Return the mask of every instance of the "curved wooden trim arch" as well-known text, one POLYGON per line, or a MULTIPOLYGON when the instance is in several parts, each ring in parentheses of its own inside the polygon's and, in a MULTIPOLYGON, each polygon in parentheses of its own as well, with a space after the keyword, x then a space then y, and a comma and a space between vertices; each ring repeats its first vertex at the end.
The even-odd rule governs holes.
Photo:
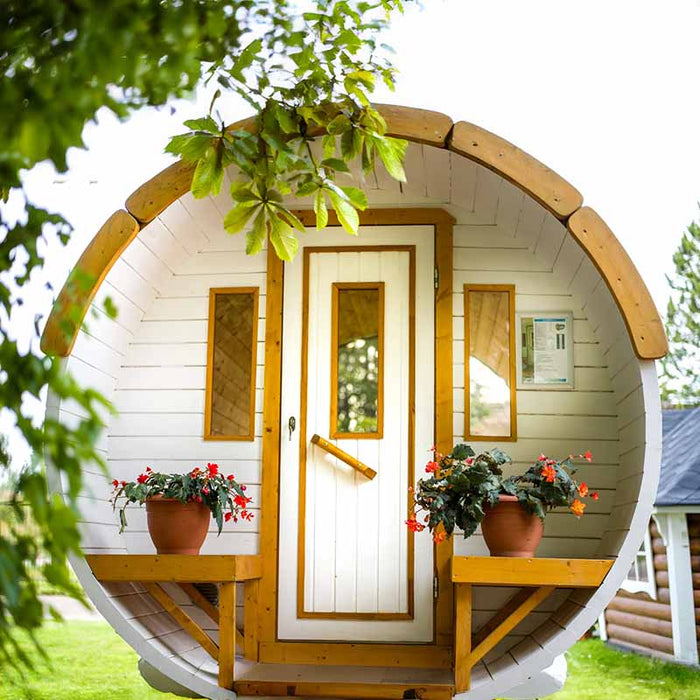
MULTIPOLYGON (((387 122, 388 134, 452 151, 481 164, 513 183, 562 221, 604 277, 625 321, 637 356, 641 359, 659 359, 667 353, 668 346, 662 322, 643 280, 620 244, 607 226, 593 210, 582 207, 582 196, 572 185, 534 158, 506 140, 468 122, 453 123, 449 117, 438 112, 393 105, 376 105, 387 122)), ((194 169, 192 164, 180 161, 168 167, 139 187, 126 201, 126 210, 117 211, 99 231, 78 262, 75 269, 88 271, 97 281, 87 289, 78 288, 72 273, 62 290, 51 312, 41 342, 41 348, 46 354, 66 356, 70 353, 83 318, 100 284, 118 257, 143 227, 189 190, 194 169)), ((234 122, 228 129, 253 131, 256 127, 255 118, 234 122)))
POLYGON ((139 222, 126 211, 118 210, 109 217, 83 252, 64 285, 53 307, 42 335, 40 346, 42 351, 47 355, 68 356, 71 352, 87 310, 97 291, 114 264, 126 248, 138 234, 141 228, 139 222))
POLYGON ((567 221, 567 227, 570 233, 588 255, 606 283, 622 315, 638 356, 644 359, 657 359, 665 356, 668 351, 668 343, 663 325, 647 287, 642 281, 631 259, 609 227, 596 211, 587 206, 579 209, 571 215, 567 221))

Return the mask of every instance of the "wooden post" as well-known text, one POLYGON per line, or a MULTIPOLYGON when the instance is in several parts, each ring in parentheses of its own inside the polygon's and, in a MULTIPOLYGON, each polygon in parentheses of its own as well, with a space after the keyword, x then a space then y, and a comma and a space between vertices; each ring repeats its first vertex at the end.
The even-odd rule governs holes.
POLYGON ((470 663, 471 647, 472 603, 472 586, 468 584, 455 584, 455 662, 455 692, 460 693, 469 689, 470 685, 471 667, 470 663))
POLYGON ((220 585, 219 592, 219 671, 218 682, 219 686, 231 690, 233 689, 236 645, 236 627, 235 623, 236 607, 236 582, 225 582, 220 585))
POLYGON ((258 650, 258 598, 259 584, 258 580, 250 580, 245 582, 244 591, 244 654, 246 659, 257 662, 259 657, 258 650))
POLYGON ((695 609, 687 518, 685 512, 657 512, 654 517, 658 525, 667 548, 667 553, 674 656, 677 661, 698 665, 698 653, 697 634, 694 611, 695 609))

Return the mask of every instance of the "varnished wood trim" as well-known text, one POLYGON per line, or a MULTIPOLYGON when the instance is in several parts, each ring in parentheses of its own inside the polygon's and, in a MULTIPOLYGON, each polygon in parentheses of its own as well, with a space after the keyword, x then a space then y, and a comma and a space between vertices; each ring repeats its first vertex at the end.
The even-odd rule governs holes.
POLYGON ((259 595, 259 590, 260 584, 259 580, 251 580, 244 583, 244 637, 242 647, 244 651, 245 658, 251 661, 258 661, 259 654, 258 649, 259 640, 258 635, 259 595))
POLYGON ((216 644, 185 611, 181 609, 162 587, 157 583, 145 580, 142 584, 146 590, 182 628, 212 656, 215 660, 219 660, 219 648, 216 644))
MULTIPOLYGON (((448 454, 453 444, 453 274, 453 218, 442 217, 435 222, 435 261, 438 273, 438 287, 435 298, 435 443, 439 453, 448 454)), ((454 617, 453 604, 453 587, 451 581, 451 564, 453 553, 453 542, 449 539, 434 547, 434 558, 435 574, 438 578, 438 595, 435 611, 435 637, 437 645, 452 645, 454 617)))
POLYGON ((453 125, 452 119, 447 115, 434 111, 396 105, 380 104, 373 104, 387 122, 387 135, 408 140, 409 141, 443 148, 453 125))
POLYGON ((338 447, 316 434, 314 434, 309 441, 328 453, 332 455, 357 471, 369 480, 375 479, 377 473, 361 461, 353 457, 338 447))
POLYGON ((469 670, 503 639, 531 612, 540 604, 555 590, 555 586, 540 586, 531 590, 530 594, 508 615, 479 644, 474 647, 469 656, 468 666, 469 670))
POLYGON ((331 357, 330 361, 331 373, 330 389, 331 393, 330 408, 330 439, 383 439, 384 379, 384 356, 385 286, 383 282, 335 282, 332 286, 331 333, 331 357), (376 290, 378 294, 378 350, 377 395, 377 431, 370 432, 344 433, 337 431, 338 381, 339 341, 339 292, 348 289, 376 290))
MULTIPOLYGON (((455 224, 456 220, 450 213, 443 209, 430 207, 424 208, 393 208, 371 209, 359 212, 360 226, 390 226, 413 225, 426 225, 435 226, 441 224, 455 224)), ((315 226, 316 218, 314 211, 310 209, 298 209, 293 211, 305 226, 315 226)), ((329 210, 328 226, 340 226, 335 210, 329 210)))
POLYGON ((235 675, 236 631, 235 623, 236 611, 236 585, 234 581, 220 584, 219 591, 219 610, 220 614, 219 635, 219 654, 218 685, 223 688, 232 689, 235 675))
POLYGON ((575 188, 555 172, 516 146, 502 138, 478 126, 461 120, 455 124, 448 139, 447 148, 452 151, 479 163, 500 175, 523 190, 561 220, 565 220, 582 205, 583 197, 575 188))
POLYGON ((476 441, 517 441, 517 403, 516 380, 516 359, 515 300, 515 286, 508 284, 499 285, 493 284, 464 284, 464 333, 465 337, 464 346, 464 388, 465 402, 464 435, 465 440, 476 441), (492 435, 473 435, 471 431, 470 418, 471 398, 470 375, 470 337, 469 296, 470 292, 508 292, 509 324, 509 348, 510 434, 498 436, 492 435))
MULTIPOLYGON (((442 134, 449 118, 429 111, 397 106, 377 105, 387 120, 390 135, 439 147, 443 147, 484 165, 515 184, 547 208, 561 220, 565 220, 581 207, 582 196, 571 185, 541 163, 505 140, 468 122, 458 122, 444 138, 442 134)), ((68 278, 51 313, 41 343, 42 350, 49 355, 67 356, 72 349, 80 324, 96 291, 121 251, 117 251, 96 271, 97 281, 90 295, 77 297, 72 304, 65 303, 73 298, 68 278)), ((189 191, 194 168, 190 163, 176 162, 138 188, 127 200, 126 208, 137 224, 144 225, 154 219, 171 204, 189 191)), ((638 356, 643 359, 657 359, 667 354, 665 335, 662 339, 663 323, 654 308, 643 303, 646 325, 638 326, 640 322, 629 303, 620 306, 638 356)), ((409 222, 397 219, 394 223, 437 223, 430 212, 438 212, 443 219, 454 221, 448 213, 438 209, 415 209, 401 210, 373 210, 377 212, 404 211, 409 222)), ((385 214, 362 212, 363 225, 380 225, 385 214)), ((231 125, 229 129, 255 131, 255 118, 249 118, 231 125)), ((643 297, 648 294, 635 268, 628 278, 643 297)), ((306 211, 305 225, 316 224, 313 212, 306 211)), ((331 212, 331 225, 337 224, 337 217, 331 212)), ((615 286, 615 280, 606 280, 609 286, 615 286)), ((616 240, 610 247, 620 247, 616 240)), ((92 243, 98 241, 99 231, 92 243)))
MULTIPOLYGON (((181 583, 178 584, 189 597, 193 603, 202 610, 215 622, 219 625, 219 612, 218 608, 205 598, 199 590, 191 583, 181 583)), ((243 636, 240 631, 236 628, 236 644, 243 650, 245 645, 243 636)), ((250 583, 258 583, 254 581, 250 583)))
POLYGON ((258 637, 261 642, 275 642, 277 631, 278 550, 280 443, 282 360, 283 282, 284 266, 270 245, 267 254, 265 347, 263 418, 261 510, 260 519, 260 549, 262 560, 262 576, 259 589, 258 618, 259 622, 258 637))
POLYGON ((583 207, 573 214, 567 222, 567 229, 583 249, 603 277, 619 309, 626 326, 636 353, 640 359, 660 359, 668 353, 668 343, 663 324, 650 293, 631 259, 605 222, 596 211, 589 207, 583 207))
POLYGON ((416 697, 422 700, 451 700, 453 696, 453 687, 448 683, 408 683, 385 682, 378 683, 350 682, 312 681, 299 680, 289 681, 243 679, 234 683, 234 689, 240 696, 267 697, 335 698, 353 700, 400 700, 407 697, 416 697))
POLYGON ((179 555, 171 554, 163 555, 111 554, 91 555, 84 557, 97 581, 142 581, 165 582, 211 582, 242 581, 260 578, 262 559, 261 555, 179 555))
POLYGON ((452 647, 429 644, 388 644, 325 642, 278 642, 274 644, 262 643, 260 647, 260 661, 264 663, 276 663, 367 666, 374 667, 381 666, 421 668, 452 668, 452 647))
MULTIPOLYGON (((415 473, 414 457, 415 385, 415 292, 416 286, 415 245, 370 245, 366 246, 345 246, 305 247, 303 253, 301 372, 299 438, 300 442, 299 473, 299 504, 297 554, 297 618, 339 619, 414 619, 414 541, 412 533, 408 533, 407 562, 407 593, 408 613, 340 613, 314 612, 305 610, 304 592, 306 571, 305 540, 307 440, 308 325, 310 260, 312 254, 347 252, 368 252, 397 251, 409 253, 409 395, 408 418, 408 483, 414 483, 415 473)), ((364 225, 361 216, 359 224, 364 225)), ((331 446, 344 454, 342 450, 331 446)))
MULTIPOLYGON (((176 200, 189 191, 196 164, 190 162, 178 161, 163 170, 138 188, 127 198, 125 206, 132 216, 144 225, 154 219, 176 200)), ((249 117, 234 123, 227 127, 228 131, 242 130, 254 133, 256 129, 256 117, 249 117)))
POLYGON ((210 288, 209 292, 206 383, 205 396, 204 427, 203 440, 222 441, 253 441, 255 437, 255 400, 256 396, 257 352, 259 313, 259 287, 223 287, 221 288, 210 288), (249 394, 249 429, 246 434, 236 435, 211 435, 213 393, 214 355, 214 341, 216 322, 215 312, 217 296, 225 294, 247 294, 253 296, 253 316, 251 346, 251 370, 249 394))
POLYGON ((471 654, 472 640, 471 632, 472 620, 472 586, 468 584, 460 584, 455 587, 455 616, 456 620, 455 629, 455 658, 454 669, 456 694, 469 690, 470 684, 471 668, 469 660, 471 654))
POLYGON ((529 558, 458 556, 452 560, 452 582, 457 583, 468 583, 478 585, 511 586, 529 586, 550 585, 568 588, 596 588, 601 585, 614 562, 612 559, 585 559, 529 558))
POLYGON ((41 349, 45 354, 66 357, 72 351, 77 335, 88 309, 100 286, 116 261, 137 235, 140 229, 139 223, 127 211, 119 210, 109 217, 83 252, 64 285, 52 309, 41 338, 41 349))

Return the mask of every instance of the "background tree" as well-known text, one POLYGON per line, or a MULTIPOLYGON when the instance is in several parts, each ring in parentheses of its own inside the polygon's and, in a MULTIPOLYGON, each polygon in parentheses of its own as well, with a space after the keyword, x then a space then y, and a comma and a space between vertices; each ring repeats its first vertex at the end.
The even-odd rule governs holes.
POLYGON ((669 341, 669 353, 662 362, 663 371, 661 384, 662 392, 662 400, 666 406, 681 407, 692 407, 700 405, 700 226, 692 221, 683 236, 680 245, 673 257, 675 268, 675 274, 667 278, 672 291, 667 310, 666 329, 669 341))
MULTIPOLYGON (((27 661, 12 636, 17 628, 31 632, 41 624, 42 612, 31 564, 42 559, 41 573, 53 586, 79 597, 69 575, 66 556, 79 550, 77 497, 82 487, 81 463, 103 461, 93 447, 109 405, 96 391, 78 386, 55 358, 42 357, 36 348, 41 320, 36 320, 30 348, 20 347, 12 332, 13 318, 43 264, 48 239, 67 243, 73 229, 63 217, 29 201, 23 187, 23 172, 46 160, 64 173, 68 148, 81 147, 83 126, 104 106, 123 119, 137 109, 191 94, 201 81, 216 81, 220 90, 232 90, 247 101, 256 115, 256 133, 226 131, 224 117, 214 110, 218 90, 208 115, 185 123, 189 131, 172 140, 169 151, 197 164, 191 189, 198 198, 221 190, 224 168, 234 163, 240 174, 232 188, 232 209, 224 224, 232 234, 249 225, 247 252, 261 251, 267 236, 283 259, 292 258, 298 245, 295 232, 304 229, 285 203, 285 195, 312 196, 319 229, 326 225, 328 204, 334 207, 343 226, 355 234, 366 197, 358 186, 336 183, 337 175, 350 172, 349 161, 357 156, 368 170, 378 155, 392 176, 403 179, 402 160, 406 143, 385 137, 385 124, 368 100, 377 79, 393 87, 393 70, 376 38, 394 9, 400 9, 402 0, 314 0, 190 0, 178 3, 156 0, 6 0, 0 4, 0 113, 7 116, 0 121, 0 186, 4 201, 22 205, 20 217, 10 216, 8 206, 0 207, 0 405, 9 411, 34 454, 49 457, 66 484, 66 501, 49 496, 46 475, 37 459, 16 477, 7 504, 16 519, 31 516, 39 532, 30 542, 20 526, 0 535, 0 656, 27 661), (72 400, 81 419, 71 428, 48 416, 42 428, 33 421, 25 399, 45 397, 48 388, 61 400, 72 400), (323 130, 322 155, 311 141, 323 130)), ((0 449, 0 471, 10 468, 10 454, 0 449)), ((89 282, 77 275, 76 284, 89 282)))

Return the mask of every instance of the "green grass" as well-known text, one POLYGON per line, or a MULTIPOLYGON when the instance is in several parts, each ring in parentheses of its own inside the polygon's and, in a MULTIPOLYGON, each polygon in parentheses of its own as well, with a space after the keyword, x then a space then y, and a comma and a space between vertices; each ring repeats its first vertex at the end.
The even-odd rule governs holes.
MULTIPOLYGON (((104 621, 94 622, 47 623, 38 636, 48 653, 50 662, 49 667, 34 653, 38 669, 21 677, 0 667, 0 700, 159 700, 175 699, 173 695, 159 693, 148 686, 138 673, 136 655, 104 621)), ((595 639, 580 642, 568 653, 569 677, 564 690, 549 696, 549 700, 700 700, 700 671, 612 650, 595 639)))
POLYGON ((137 668, 138 656, 104 621, 76 622, 64 623, 47 623, 37 636, 49 656, 49 666, 33 651, 32 656, 36 663, 36 670, 31 673, 23 672, 22 677, 8 669, 0 668, 0 700, 168 700, 177 696, 154 691, 141 677, 137 668))
POLYGON ((609 698, 615 700, 700 700, 700 670, 659 661, 631 653, 623 653, 607 647, 599 640, 590 639, 577 643, 567 654, 569 676, 563 690, 550 696, 546 700, 601 700, 609 698))

